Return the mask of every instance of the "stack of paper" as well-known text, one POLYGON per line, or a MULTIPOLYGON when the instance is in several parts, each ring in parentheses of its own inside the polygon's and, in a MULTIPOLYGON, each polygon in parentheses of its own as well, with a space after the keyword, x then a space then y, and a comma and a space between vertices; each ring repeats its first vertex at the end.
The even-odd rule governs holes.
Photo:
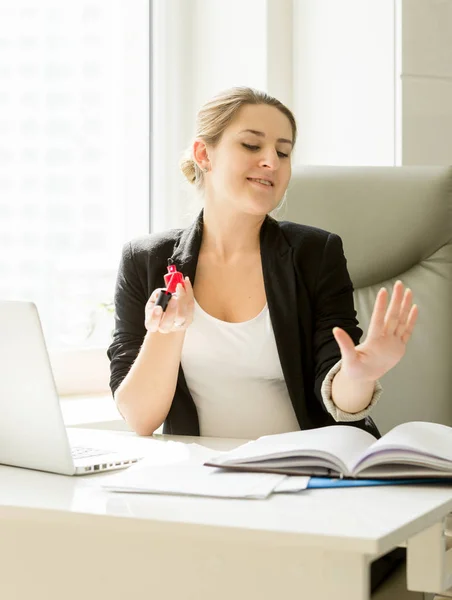
POLYGON ((299 491, 306 488, 309 481, 309 477, 289 477, 277 474, 257 473, 227 472, 197 464, 187 464, 157 466, 138 463, 124 472, 113 475, 101 486, 109 491, 162 494, 189 495, 228 498, 264 499, 274 492, 290 492, 299 491))

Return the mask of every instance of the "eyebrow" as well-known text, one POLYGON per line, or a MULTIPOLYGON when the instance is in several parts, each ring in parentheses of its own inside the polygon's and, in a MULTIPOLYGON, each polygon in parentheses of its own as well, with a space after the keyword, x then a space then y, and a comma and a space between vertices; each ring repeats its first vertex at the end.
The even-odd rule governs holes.
MULTIPOLYGON (((260 137, 265 137, 265 133, 263 132, 251 129, 246 129, 240 132, 241 133, 251 133, 260 137)), ((291 140, 283 138, 279 138, 278 137, 277 142, 282 143, 287 143, 293 145, 293 143, 291 140)))

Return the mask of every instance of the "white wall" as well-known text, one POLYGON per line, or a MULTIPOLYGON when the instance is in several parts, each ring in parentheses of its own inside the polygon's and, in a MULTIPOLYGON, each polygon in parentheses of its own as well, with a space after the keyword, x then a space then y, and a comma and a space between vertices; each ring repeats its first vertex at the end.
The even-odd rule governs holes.
POLYGON ((360 165, 435 165, 452 163, 452 0, 317 0, 294 0, 294 55, 293 98, 300 129, 300 140, 295 158, 296 162, 306 164, 360 165))
POLYGON ((154 36, 154 62, 153 85, 154 89, 152 187, 152 230, 157 230, 186 225, 192 218, 196 207, 192 200, 193 193, 181 174, 178 165, 181 155, 193 139, 196 113, 203 103, 219 91, 232 86, 244 85, 266 90, 290 105, 292 89, 291 85, 292 67, 291 36, 292 0, 191 0, 154 0, 155 10, 153 30, 154 36))
POLYGON ((423 164, 452 164, 452 0, 399 0, 401 47, 401 108, 402 120, 400 150, 402 164, 410 165, 423 164))
POLYGON ((200 107, 204 102, 223 89, 234 86, 243 85, 259 88, 266 87, 266 3, 261 0, 204 0, 194 0, 192 4, 194 15, 193 57, 195 68, 195 76, 193 82, 193 96, 196 107, 200 107))
POLYGON ((151 227, 153 231, 179 226, 182 207, 181 189, 183 181, 178 165, 182 150, 190 134, 194 109, 192 89, 194 68, 193 57, 193 29, 192 25, 193 13, 189 2, 185 0, 154 0, 152 20, 152 119, 151 142, 151 227))
POLYGON ((155 10, 153 30, 154 71, 153 75, 152 230, 187 225, 197 208, 191 201, 193 192, 183 178, 178 165, 182 153, 193 138, 196 112, 205 101, 220 90, 235 85, 248 85, 266 90, 286 103, 295 113, 300 133, 293 162, 301 164, 360 165, 449 164, 452 160, 452 0, 229 0, 154 0, 155 10))
POLYGON ((393 165, 395 160, 394 54, 394 0, 294 0, 293 36, 294 50, 293 92, 294 108, 300 130, 300 134, 295 162, 305 164, 358 165, 393 165))

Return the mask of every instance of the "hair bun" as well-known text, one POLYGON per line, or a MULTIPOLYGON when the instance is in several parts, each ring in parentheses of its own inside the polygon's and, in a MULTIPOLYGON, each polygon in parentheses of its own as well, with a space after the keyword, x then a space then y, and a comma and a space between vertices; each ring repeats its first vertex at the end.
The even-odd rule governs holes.
POLYGON ((194 160, 190 157, 186 157, 181 160, 180 167, 182 172, 190 184, 194 184, 196 180, 196 169, 194 160))

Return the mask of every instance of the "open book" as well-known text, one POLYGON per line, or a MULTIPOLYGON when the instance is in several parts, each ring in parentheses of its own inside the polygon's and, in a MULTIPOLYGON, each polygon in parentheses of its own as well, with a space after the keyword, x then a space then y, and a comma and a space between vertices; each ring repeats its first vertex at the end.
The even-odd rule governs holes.
POLYGON ((378 440, 369 433, 355 427, 346 425, 336 425, 315 429, 265 436, 245 444, 233 450, 214 457, 205 463, 206 465, 231 469, 300 475, 376 479, 448 477, 452 479, 452 428, 439 424, 427 422, 409 422, 397 426, 383 436, 378 440))

